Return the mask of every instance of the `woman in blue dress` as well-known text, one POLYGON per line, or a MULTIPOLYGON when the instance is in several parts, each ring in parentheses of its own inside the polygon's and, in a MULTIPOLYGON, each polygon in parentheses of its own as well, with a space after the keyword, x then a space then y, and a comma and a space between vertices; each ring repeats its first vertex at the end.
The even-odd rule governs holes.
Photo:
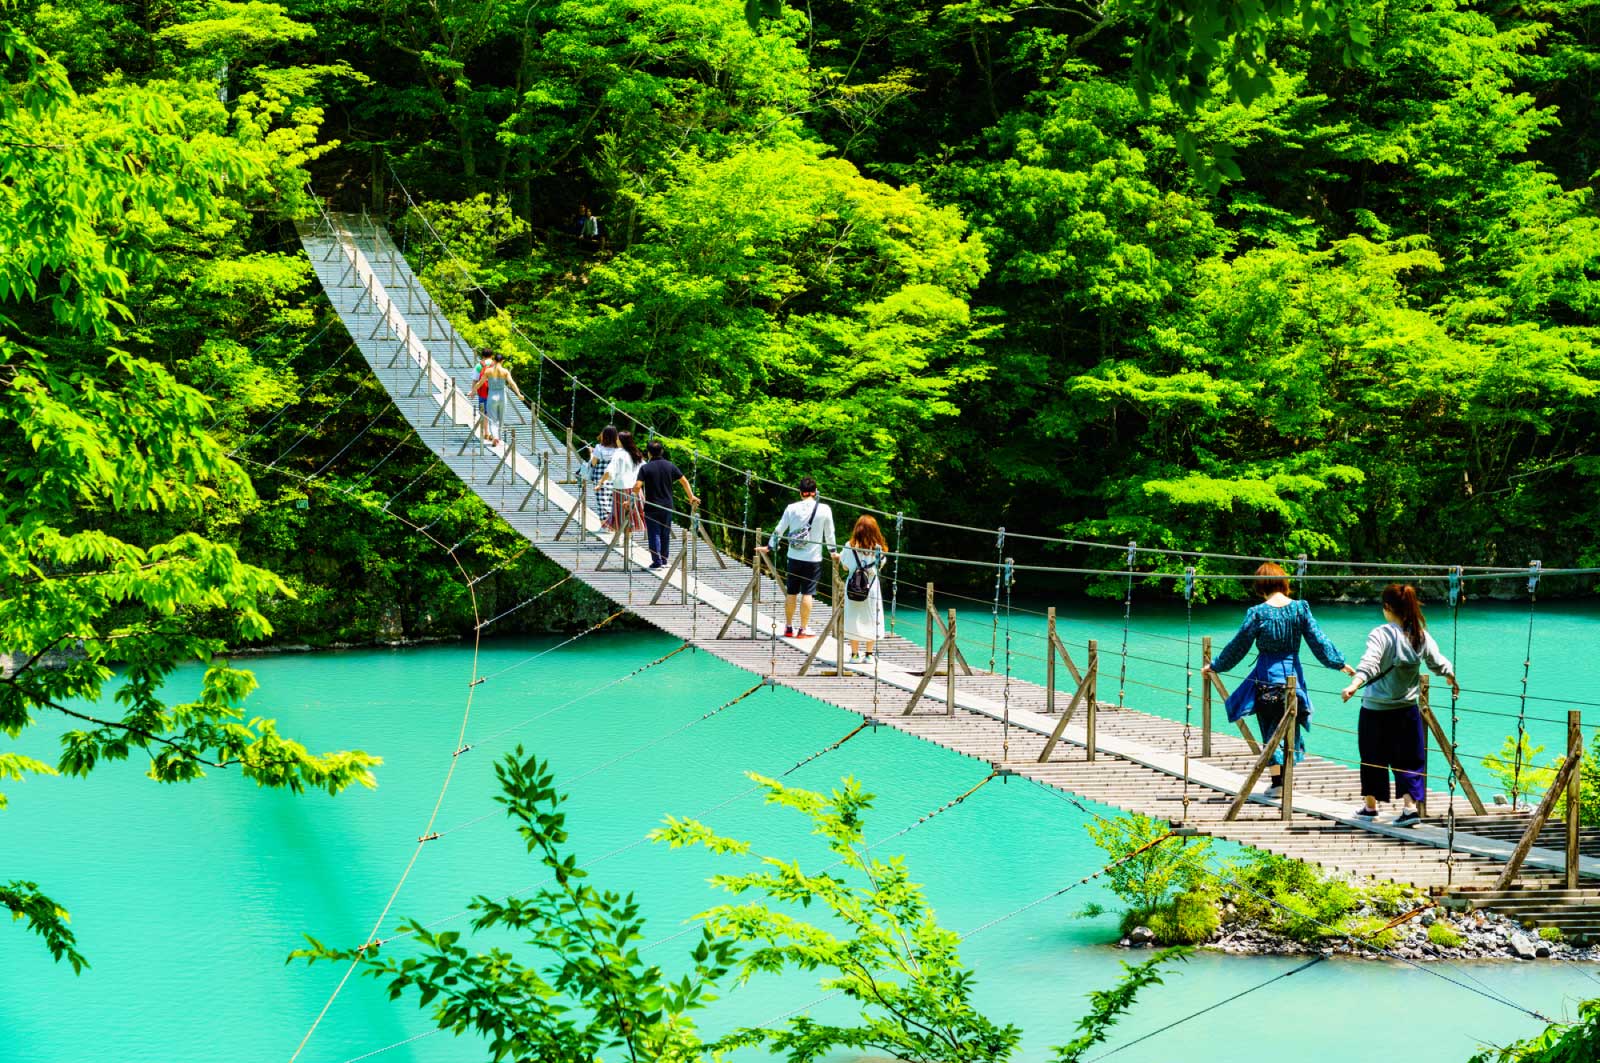
MULTIPOLYGON (((1254 713, 1264 742, 1274 733, 1285 712, 1288 677, 1296 679, 1298 708, 1296 725, 1295 756, 1297 764, 1305 755, 1304 731, 1309 728, 1313 704, 1298 652, 1302 639, 1324 666, 1350 674, 1355 673, 1318 625, 1307 603, 1290 597, 1286 570, 1273 562, 1265 562, 1256 569, 1254 591, 1263 597, 1263 603, 1249 609, 1238 632, 1215 658, 1210 670, 1224 673, 1240 662, 1254 644, 1259 652, 1253 669, 1236 687, 1225 703, 1230 723, 1254 713)), ((1281 795, 1282 750, 1273 750, 1269 796, 1281 795)))

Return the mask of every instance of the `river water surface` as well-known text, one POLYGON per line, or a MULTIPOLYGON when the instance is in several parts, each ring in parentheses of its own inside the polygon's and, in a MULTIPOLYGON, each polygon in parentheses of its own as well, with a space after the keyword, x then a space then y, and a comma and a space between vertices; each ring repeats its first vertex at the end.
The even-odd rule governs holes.
MULTIPOLYGON (((0 928, 0 1063, 201 1063, 280 1063, 288 1058, 339 978, 339 968, 283 963, 305 934, 347 945, 363 940, 410 856, 454 751, 473 662, 469 646, 271 656, 249 662, 263 685, 249 707, 313 748, 360 747, 384 756, 377 790, 297 797, 262 790, 225 771, 192 786, 155 786, 136 762, 105 765, 88 780, 34 779, 6 786, 11 808, 0 813, 0 877, 33 879, 68 907, 91 968, 76 978, 19 927, 0 928)), ((493 801, 492 762, 519 744, 548 758, 570 784, 572 845, 598 885, 636 891, 656 941, 717 900, 706 877, 737 865, 637 841, 667 813, 697 814, 749 790, 744 771, 779 772, 851 731, 857 718, 789 691, 766 690, 633 756, 578 776, 681 727, 749 687, 753 678, 704 654, 684 653, 626 683, 552 711, 674 647, 662 635, 598 634, 541 657, 556 641, 487 641, 479 658, 468 743, 436 825, 445 836, 425 846, 389 918, 445 919, 476 894, 504 895, 542 880, 493 801)), ((1247 1057, 1460 1063, 1481 1043, 1528 1035, 1540 1025, 1506 1002, 1559 1017, 1600 992, 1600 969, 1566 964, 1485 963, 1416 969, 1359 961, 1327 962, 1117 1052, 1114 1060, 1228 1063, 1247 1057)), ((902 852, 948 926, 964 932, 1011 913, 1100 867, 1105 857, 1086 838, 1084 813, 1036 784, 993 782, 971 800, 894 840, 877 855, 902 852)), ((1098 881, 1028 909, 969 938, 962 953, 978 972, 977 1003, 994 1018, 1024 1027, 1027 1060, 1070 1038, 1088 991, 1111 985, 1129 954, 1114 949, 1116 914, 1081 915, 1089 903, 1116 904, 1098 881)), ((852 774, 877 796, 867 837, 889 836, 983 779, 988 767, 888 729, 871 730, 795 772, 791 782, 823 789, 852 774)), ((1464 700, 1459 745, 1474 757, 1495 749, 1517 723, 1527 607, 1469 606, 1457 629, 1437 615, 1434 632, 1474 693, 1464 700)), ((437 1034, 409 998, 394 1003, 373 979, 356 978, 342 991, 301 1059, 338 1063, 381 1050, 384 1063, 452 1063, 485 1058, 472 1042, 437 1034)), ((1128 639, 1127 702, 1182 718, 1185 652, 1198 662, 1198 634, 1229 635, 1237 608, 1198 609, 1191 629, 1181 611, 1136 607, 1128 639)), ((1199 955, 1149 990, 1106 1047, 1112 1050, 1298 965, 1300 961, 1199 955)), ((1539 606, 1529 691, 1535 697, 1600 701, 1600 606, 1539 606)), ((799 974, 735 989, 701 1016, 706 1033, 772 1020, 823 995, 813 978, 799 974)), ((823 850, 795 818, 746 795, 706 815, 720 831, 755 840, 760 851, 816 860, 823 850)), ((1121 608, 1063 610, 1062 637, 1075 646, 1097 636, 1103 660, 1102 697, 1114 697, 1121 668, 1121 608)), ((1353 708, 1338 705, 1339 677, 1308 664, 1321 727, 1311 735, 1315 751, 1353 757, 1353 708)), ((1013 612, 1011 661, 1018 675, 1042 674, 1039 617, 1013 612)), ((1369 607, 1317 607, 1338 644, 1354 656, 1374 618, 1369 607)), ((1554 754, 1564 744, 1565 703, 1528 700, 1529 731, 1554 754)), ((963 614, 967 659, 988 664, 990 609, 963 614)), ((6 747, 52 759, 54 720, 6 747)), ((681 966, 690 934, 649 953, 671 970, 681 966)), ((1004 668, 1004 622, 992 640, 1004 668)))

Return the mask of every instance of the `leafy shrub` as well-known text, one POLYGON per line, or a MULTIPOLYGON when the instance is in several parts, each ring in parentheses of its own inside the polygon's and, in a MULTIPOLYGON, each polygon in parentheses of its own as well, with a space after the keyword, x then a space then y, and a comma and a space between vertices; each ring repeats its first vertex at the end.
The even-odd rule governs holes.
POLYGON ((1235 900, 1243 914, 1296 941, 1311 943, 1340 933, 1342 917, 1363 906, 1363 895, 1341 879, 1324 877, 1314 867, 1301 861, 1251 849, 1243 866, 1236 869, 1236 878, 1246 891, 1235 900))
POLYGON ((1445 920, 1438 920, 1428 927, 1427 936, 1430 943, 1441 948, 1455 948, 1460 946, 1464 940, 1461 934, 1445 920))
POLYGON ((1540 1035, 1502 1047, 1487 1049, 1472 1058, 1468 1063, 1584 1063, 1600 1058, 1600 999, 1590 999, 1579 1004, 1579 1020, 1573 1024, 1553 1023, 1540 1035))
POLYGON ((1114 861, 1122 861, 1106 873, 1112 891, 1135 910, 1149 912, 1164 905, 1173 893, 1203 889, 1213 883, 1214 877, 1209 867, 1210 839, 1177 838, 1153 844, 1171 832, 1165 822, 1135 812, 1114 819, 1087 826, 1091 839, 1114 861))
POLYGON ((1193 945, 1209 941, 1220 926, 1220 914, 1212 897, 1200 892, 1185 892, 1177 896, 1169 903, 1149 912, 1144 923, 1154 934, 1157 943, 1163 945, 1193 945))
POLYGON ((1558 927, 1551 926, 1538 928, 1538 936, 1543 940, 1548 942, 1557 943, 1564 941, 1564 932, 1558 927))

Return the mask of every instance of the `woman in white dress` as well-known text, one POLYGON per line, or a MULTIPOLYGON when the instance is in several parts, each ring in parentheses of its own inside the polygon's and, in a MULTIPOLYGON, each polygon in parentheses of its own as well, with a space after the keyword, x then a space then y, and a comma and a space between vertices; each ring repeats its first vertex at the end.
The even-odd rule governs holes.
POLYGON ((616 449, 600 482, 601 488, 611 487, 614 493, 607 527, 613 531, 622 526, 630 534, 644 530, 642 509, 638 495, 638 471, 644 460, 630 431, 618 432, 616 449))
POLYGON ((877 641, 884 637, 883 597, 880 578, 888 546, 874 517, 863 513, 855 523, 848 544, 832 556, 845 568, 844 637, 849 642, 851 663, 874 663, 877 641))

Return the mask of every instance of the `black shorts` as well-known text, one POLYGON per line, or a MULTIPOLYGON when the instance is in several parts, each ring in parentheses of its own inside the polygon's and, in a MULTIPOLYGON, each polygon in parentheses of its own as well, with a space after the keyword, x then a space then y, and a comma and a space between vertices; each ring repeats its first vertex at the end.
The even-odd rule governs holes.
POLYGON ((788 559, 787 567, 786 594, 791 595, 814 595, 818 584, 821 572, 821 562, 788 559))

